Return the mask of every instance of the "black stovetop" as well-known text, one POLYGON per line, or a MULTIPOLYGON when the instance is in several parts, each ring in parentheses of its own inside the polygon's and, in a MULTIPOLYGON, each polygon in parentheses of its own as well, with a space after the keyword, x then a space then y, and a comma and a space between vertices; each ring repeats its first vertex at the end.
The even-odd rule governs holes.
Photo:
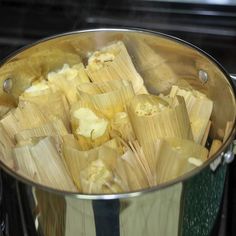
MULTIPOLYGON (((85 1, 71 0, 64 1, 48 0, 37 1, 33 0, 0 0, 0 59, 17 49, 41 38, 68 31, 102 27, 120 27, 143 28, 170 34, 188 41, 201 48, 217 59, 226 69, 230 73, 236 74, 235 57, 236 59, 236 5, 233 0, 229 1, 230 5, 227 5, 226 1, 216 1, 213 3, 205 4, 212 1, 201 1, 197 0, 191 1, 174 1, 138 0, 134 1, 128 0, 113 1, 103 0, 96 1, 90 0, 85 1)), ((0 179, 0 223, 0 236, 25 235, 28 230, 28 236, 33 236, 33 232, 30 226, 22 220, 20 206, 17 201, 16 194, 18 190, 17 183, 2 173, 0 179)), ((224 198, 218 219, 212 235, 227 236, 232 236, 236 235, 236 194, 236 163, 234 162, 230 167, 229 175, 227 179, 224 198)))

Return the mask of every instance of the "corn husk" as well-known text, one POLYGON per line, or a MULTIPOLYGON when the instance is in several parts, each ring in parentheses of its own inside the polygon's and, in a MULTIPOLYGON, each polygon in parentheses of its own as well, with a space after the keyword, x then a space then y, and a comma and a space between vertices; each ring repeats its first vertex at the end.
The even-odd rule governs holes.
POLYGON ((212 142, 208 157, 209 158, 215 154, 219 149, 222 145, 222 141, 218 140, 219 139, 214 139, 212 142))
POLYGON ((110 139, 109 130, 110 132, 110 122, 99 112, 92 106, 86 102, 80 102, 81 101, 78 102, 72 106, 70 113, 72 130, 73 133, 76 137, 80 146, 81 151, 82 150, 87 150, 98 146, 102 144, 110 139), (76 116, 77 112, 81 112, 84 114, 79 116, 76 116))
POLYGON ((19 167, 20 173, 22 172, 27 176, 44 185, 63 190, 76 191, 76 189, 70 177, 58 152, 57 151, 56 146, 52 138, 48 137, 40 140, 38 143, 14 148, 14 154, 17 161, 17 166, 19 167))
POLYGON ((5 130, 1 124, 0 127, 0 134, 1 132, 0 139, 0 160, 6 165, 11 168, 15 169, 15 162, 13 157, 12 148, 13 148, 15 144, 8 135, 6 131, 5 130))
POLYGON ((68 147, 74 148, 80 150, 80 146, 78 142, 78 141, 73 134, 66 134, 68 135, 63 135, 62 137, 63 145, 70 146, 68 147))
POLYGON ((40 109, 49 120, 51 120, 55 118, 56 117, 61 119, 68 130, 69 131, 70 130, 69 117, 69 107, 65 97, 60 91, 52 91, 51 88, 49 89, 43 90, 41 94, 39 90, 39 92, 33 93, 35 92, 29 93, 23 93, 19 98, 19 102, 20 106, 24 106, 25 101, 26 102, 30 102, 37 105, 38 109, 40 109))
POLYGON ((113 80, 123 80, 125 79, 131 81, 136 94, 144 93, 148 93, 143 83, 143 80, 136 70, 129 55, 123 42, 119 41, 114 43, 95 52, 90 56, 86 70, 90 78, 93 82, 97 82, 113 80))
POLYGON ((30 151, 33 145, 24 145, 26 146, 15 147, 13 150, 15 161, 17 163, 16 166, 16 171, 25 177, 30 179, 39 183, 43 183, 43 180, 41 180, 40 174, 36 164, 34 160, 30 151))
POLYGON ((40 111, 36 105, 32 103, 26 102, 23 107, 19 107, 10 111, 7 115, 3 117, 0 122, 3 126, 7 133, 11 139, 12 140, 14 140, 14 136, 21 131, 27 129, 35 128, 47 122, 48 118, 40 111))
POLYGON ((177 97, 170 102, 172 103, 168 103, 159 97, 151 95, 139 95, 132 100, 128 109, 129 116, 136 136, 139 142, 142 147, 145 142, 150 142, 150 143, 159 138, 177 137, 184 139, 192 139, 192 136, 190 124, 186 108, 184 101, 181 97, 177 97))
POLYGON ((177 76, 170 66, 168 64, 168 59, 164 58, 154 50, 143 40, 132 37, 128 38, 127 36, 126 41, 128 46, 128 50, 133 57, 133 61, 142 77, 146 86, 152 93, 157 94, 162 93, 166 93, 170 90, 171 86, 177 82, 177 76))
POLYGON ((16 134, 15 137, 16 141, 18 142, 36 137, 51 136, 64 136, 68 134, 68 132, 61 119, 56 119, 55 120, 48 122, 36 128, 23 130, 16 134))
POLYGON ((210 117, 212 112, 213 106, 213 102, 204 94, 195 90, 185 90, 180 88, 176 86, 173 86, 170 93, 170 97, 174 97, 178 95, 183 97, 185 101, 191 124, 191 126, 195 142, 200 144, 203 137, 207 128, 210 117))
POLYGON ((131 124, 130 119, 127 113, 125 112, 117 112, 111 121, 111 128, 110 135, 113 137, 121 137, 124 141, 128 143, 134 141, 136 138, 131 124))
POLYGON ((157 163, 157 170, 156 168, 157 176, 157 183, 162 183, 171 180, 180 176, 190 171, 196 167, 202 164, 207 158, 208 154, 208 150, 200 145, 197 144, 189 140, 185 140, 177 138, 170 138, 165 141, 159 142, 158 140, 159 148, 157 154, 158 158, 157 163))
POLYGON ((88 83, 79 85, 78 88, 80 99, 85 100, 89 102, 98 110, 102 113, 109 119, 113 117, 117 112, 121 112, 125 110, 126 105, 129 101, 134 95, 134 91, 133 90, 132 85, 129 81, 123 80, 114 80, 110 81, 96 83, 88 83))
POLYGON ((226 124, 226 126, 223 139, 223 143, 226 141, 229 136, 231 131, 233 127, 233 122, 232 121, 228 121, 226 124))
POLYGON ((98 155, 98 159, 97 159, 93 161, 84 169, 80 171, 81 184, 83 192, 88 193, 101 193, 105 192, 108 193, 112 193, 121 192, 122 188, 116 183, 114 181, 113 171, 115 167, 117 158, 118 158, 118 152, 115 150, 107 147, 103 147, 99 150, 98 155))
POLYGON ((62 91, 65 95, 70 105, 74 104, 78 100, 76 87, 80 84, 89 82, 89 79, 84 69, 84 67, 82 63, 78 64, 76 64, 71 67, 67 64, 64 64, 62 68, 60 70, 53 72, 48 73, 47 78, 49 82, 62 91))
POLYGON ((78 189, 82 190, 80 174, 82 170, 87 168, 93 161, 100 159, 103 161, 106 160, 106 164, 111 163, 108 165, 112 168, 113 168, 115 159, 111 156, 118 155, 119 151, 118 150, 118 145, 115 139, 113 139, 96 148, 86 151, 80 151, 74 144, 76 143, 75 139, 73 143, 72 138, 68 143, 65 136, 63 146, 63 155, 66 163, 73 179, 78 189), (111 158, 108 161, 107 158, 111 158))
POLYGON ((209 121, 204 134, 200 144, 203 146, 205 146, 206 145, 210 130, 212 122, 210 121, 209 121))

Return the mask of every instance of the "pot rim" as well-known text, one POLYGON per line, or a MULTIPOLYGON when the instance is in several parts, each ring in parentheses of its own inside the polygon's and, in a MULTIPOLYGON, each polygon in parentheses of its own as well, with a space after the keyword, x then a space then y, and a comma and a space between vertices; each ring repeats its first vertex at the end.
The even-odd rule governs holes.
MULTIPOLYGON (((208 167, 213 162, 219 157, 223 155, 225 150, 231 143, 236 133, 236 120, 234 117, 233 127, 226 141, 221 147, 211 158, 206 161, 199 167, 193 168, 195 169, 179 177, 156 186, 142 189, 135 191, 113 194, 87 194, 75 192, 60 190, 37 183, 15 172, 9 167, 0 160, 0 168, 1 168, 10 175, 25 184, 56 194, 80 199, 95 200, 107 200, 128 198, 132 197, 136 197, 164 189, 181 182, 184 182, 193 177, 208 167)), ((234 100, 236 95, 236 89, 234 85, 230 76, 221 64, 215 59, 207 53, 198 47, 188 42, 177 37, 162 33, 144 29, 138 28, 101 28, 80 30, 76 31, 72 31, 60 34, 53 35, 42 39, 25 46, 17 50, 10 54, 6 57, 0 62, 0 67, 6 63, 12 58, 18 54, 43 42, 62 37, 67 36, 78 34, 88 33, 103 32, 131 32, 150 35, 155 36, 159 36, 166 39, 176 42, 194 49, 210 60, 212 62, 218 67, 228 81, 234 94, 234 100)))

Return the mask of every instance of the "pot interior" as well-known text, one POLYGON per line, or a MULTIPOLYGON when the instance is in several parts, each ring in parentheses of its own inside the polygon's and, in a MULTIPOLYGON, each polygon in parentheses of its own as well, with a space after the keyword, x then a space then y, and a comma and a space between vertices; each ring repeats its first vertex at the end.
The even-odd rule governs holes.
MULTIPOLYGON (((11 107, 17 104, 19 95, 35 81, 50 71, 54 71, 60 68, 65 63, 73 64, 75 63, 72 59, 68 59, 67 55, 71 54, 80 56, 84 62, 87 60, 89 54, 113 41, 122 40, 125 44, 130 55, 137 70, 143 78, 148 91, 154 94, 167 93, 172 85, 191 86, 206 94, 214 103, 213 112, 211 118, 212 124, 209 137, 222 139, 227 125, 231 132, 234 128, 235 116, 235 97, 233 88, 228 74, 210 57, 200 50, 180 40, 164 35, 151 33, 147 32, 127 30, 94 30, 90 31, 75 32, 50 38, 34 44, 19 51, 5 60, 0 67, 0 95, 1 117, 11 107), (155 76, 163 77, 163 83, 168 85, 169 87, 162 90, 160 85, 155 82, 155 76), (149 76, 155 70, 158 69, 158 75, 149 76), (65 53, 58 52, 58 48, 65 53), (137 50, 140 50, 139 54, 137 50)), ((229 136, 234 134, 229 131, 229 136)), ((10 170, 14 175, 14 170, 10 170)))

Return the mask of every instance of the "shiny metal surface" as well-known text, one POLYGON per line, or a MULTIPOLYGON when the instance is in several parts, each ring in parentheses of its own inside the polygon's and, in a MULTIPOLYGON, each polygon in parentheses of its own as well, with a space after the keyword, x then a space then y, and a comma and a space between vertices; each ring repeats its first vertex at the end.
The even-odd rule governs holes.
POLYGON ((72 236, 77 235, 100 236, 130 236, 134 235, 141 236, 145 235, 150 236, 156 235, 159 236, 195 235, 208 236, 213 226, 219 209, 224 186, 224 182, 227 169, 227 165, 222 165, 214 173, 208 168, 189 179, 184 182, 178 183, 168 188, 131 198, 129 197, 120 199, 100 200, 78 199, 72 196, 63 196, 55 194, 27 185, 22 186, 29 196, 25 200, 35 204, 28 204, 34 220, 38 235, 53 236, 72 236))
POLYGON ((185 42, 165 35, 138 30, 102 29, 95 30, 75 32, 57 36, 44 40, 17 52, 1 63, 0 71, 0 83, 4 84, 6 78, 11 78, 12 85, 9 93, 4 92, 2 85, 0 89, 0 99, 7 99, 14 104, 22 91, 30 85, 32 81, 39 77, 38 68, 42 74, 60 67, 63 63, 67 63, 67 58, 61 57, 49 65, 47 59, 47 52, 54 49, 59 48, 69 53, 78 54, 85 60, 88 53, 112 41, 123 40, 127 47, 137 69, 144 79, 146 86, 150 92, 157 93, 160 89, 154 78, 149 74, 157 69, 159 75, 170 81, 170 83, 186 85, 186 82, 192 86, 206 93, 214 102, 212 121, 213 125, 210 134, 211 138, 223 138, 224 132, 227 122, 232 122, 232 128, 224 144, 215 155, 200 167, 174 180, 156 187, 129 193, 101 195, 93 195, 65 192, 39 185, 21 176, 5 163, 0 163, 2 168, 15 178, 24 183, 24 190, 27 194, 29 201, 29 207, 34 218, 35 226, 39 235, 51 236, 98 235, 122 235, 126 236, 133 235, 158 235, 162 236, 187 235, 208 235, 214 223, 215 218, 218 211, 223 190, 226 167, 220 159, 218 168, 212 171, 209 164, 221 157, 221 152, 225 153, 235 134, 235 94, 230 77, 217 62, 200 50, 185 42), (139 49, 151 48, 152 53, 150 57, 140 56, 135 45, 141 41, 143 46, 139 49), (23 73, 29 73, 31 77, 26 77, 23 73), (39 59, 35 60, 36 53, 39 59))

